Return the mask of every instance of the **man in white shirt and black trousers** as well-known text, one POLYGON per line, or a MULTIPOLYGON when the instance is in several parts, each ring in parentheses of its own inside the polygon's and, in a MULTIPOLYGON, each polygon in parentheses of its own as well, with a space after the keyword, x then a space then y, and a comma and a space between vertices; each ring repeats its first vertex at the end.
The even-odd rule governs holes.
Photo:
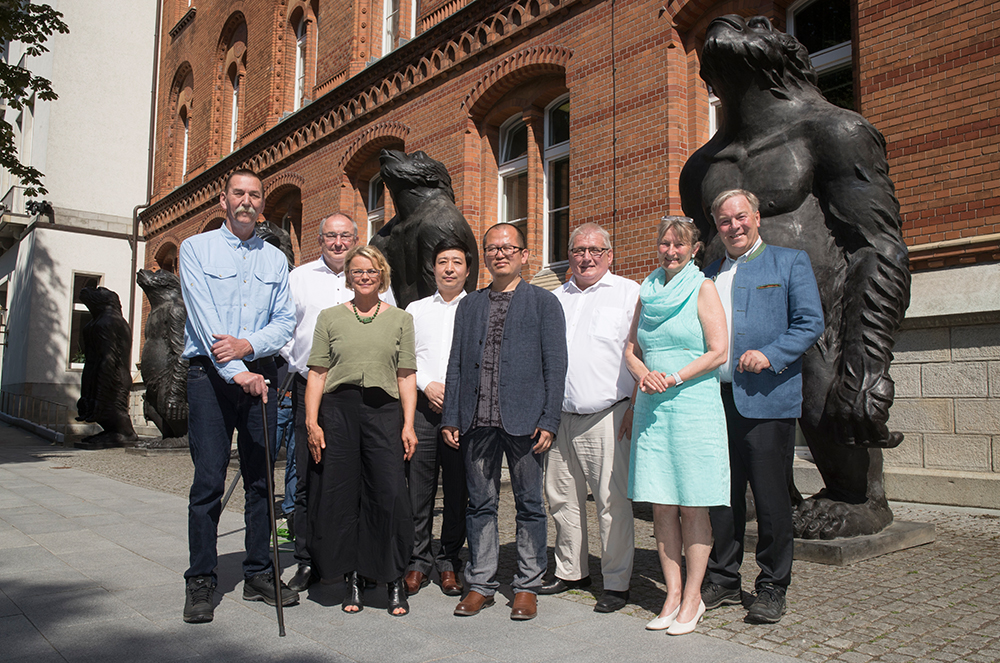
POLYGON ((414 427, 420 443, 406 467, 415 529, 414 547, 405 581, 407 592, 411 596, 429 583, 432 569, 439 571, 442 593, 451 596, 460 596, 463 588, 458 575, 462 567, 460 553, 466 538, 466 508, 468 500, 464 463, 461 451, 445 444, 440 432, 447 369, 451 348, 455 316, 459 303, 466 295, 464 288, 472 258, 469 248, 453 237, 441 241, 434 249, 434 273, 437 290, 434 295, 412 302, 405 310, 413 316, 416 346, 418 399, 414 427), (443 492, 443 519, 438 553, 433 552, 433 514, 440 466, 443 492))
POLYGON ((600 531, 603 592, 594 610, 607 613, 621 609, 627 603, 634 556, 634 531, 632 505, 627 496, 630 448, 629 434, 619 436, 623 421, 628 432, 631 420, 630 398, 636 383, 625 365, 624 352, 640 289, 637 283, 609 272, 613 257, 609 234, 596 223, 585 223, 574 230, 569 239, 569 261, 572 277, 555 292, 565 312, 569 360, 559 429, 546 461, 545 491, 556 532, 555 551, 555 577, 543 584, 539 594, 553 594, 590 585, 586 504, 588 489, 594 495, 600 531))

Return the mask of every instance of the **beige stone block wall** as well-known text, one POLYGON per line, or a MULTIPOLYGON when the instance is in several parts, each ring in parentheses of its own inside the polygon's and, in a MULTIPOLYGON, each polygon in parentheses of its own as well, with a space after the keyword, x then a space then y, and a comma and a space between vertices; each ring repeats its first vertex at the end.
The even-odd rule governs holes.
POLYGON ((895 402, 890 411, 889 429, 904 433, 905 439, 898 448, 886 451, 884 456, 887 473, 894 468, 920 468, 928 470, 983 473, 993 476, 1000 471, 1000 325, 990 321, 985 323, 903 329, 899 334, 890 373, 896 384, 895 402))

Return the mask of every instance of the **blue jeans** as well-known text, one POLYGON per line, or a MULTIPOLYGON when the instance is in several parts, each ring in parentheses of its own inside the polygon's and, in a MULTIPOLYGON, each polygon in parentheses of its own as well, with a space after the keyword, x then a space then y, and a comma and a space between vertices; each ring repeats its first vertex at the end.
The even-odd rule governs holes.
MULTIPOLYGON (((189 543, 190 567, 184 574, 185 578, 208 575, 216 579, 218 526, 234 429, 238 432, 237 443, 245 493, 245 540, 246 556, 243 563, 244 578, 273 570, 269 552, 270 529, 266 475, 266 459, 260 400, 245 393, 238 385, 228 383, 218 375, 211 362, 202 358, 193 358, 188 369, 187 394, 189 409, 189 445, 194 468, 194 476, 189 496, 189 543)), ((276 379, 274 363, 270 362, 259 371, 272 382, 268 391, 267 418, 269 431, 275 431, 277 405, 275 387, 276 379)))
POLYGON ((532 453, 533 439, 528 436, 513 436, 496 427, 481 427, 473 429, 461 438, 461 448, 464 456, 469 497, 467 516, 467 537, 471 558, 464 571, 468 588, 491 597, 499 587, 496 577, 499 558, 499 543, 497 517, 502 457, 506 454, 516 509, 516 538, 518 568, 512 583, 515 593, 525 591, 537 594, 547 567, 547 516, 543 500, 542 455, 532 453))
POLYGON ((295 459, 295 424, 292 406, 292 398, 287 395, 278 402, 276 431, 271 438, 272 448, 272 458, 276 459, 283 440, 286 448, 286 466, 284 480, 285 489, 282 504, 282 512, 286 516, 292 513, 294 508, 294 499, 297 482, 297 471, 295 459))

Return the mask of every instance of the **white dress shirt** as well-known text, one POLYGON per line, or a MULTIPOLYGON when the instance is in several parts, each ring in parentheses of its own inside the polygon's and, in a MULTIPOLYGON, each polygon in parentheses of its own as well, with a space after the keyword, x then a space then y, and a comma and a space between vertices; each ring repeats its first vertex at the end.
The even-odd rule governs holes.
POLYGON ((726 360, 718 369, 718 375, 721 382, 726 383, 732 383, 734 367, 731 354, 733 345, 732 300, 732 287, 735 275, 740 265, 746 262, 748 256, 752 254, 762 243, 760 236, 749 250, 735 260, 726 255, 715 279, 715 285, 724 308, 728 337, 727 355, 726 360))
POLYGON ((455 317, 458 304, 466 295, 464 290, 450 302, 445 301, 437 291, 434 295, 410 303, 405 310, 413 316, 416 349, 417 371, 416 375, 417 387, 421 392, 432 382, 445 383, 453 335, 455 317))
MULTIPOLYGON (((282 348, 280 355, 290 364, 290 369, 307 378, 309 370, 307 363, 311 350, 318 315, 323 310, 350 301, 353 297, 353 291, 347 287, 344 272, 336 273, 331 270, 322 256, 316 260, 305 264, 293 270, 288 276, 291 298, 294 304, 296 324, 292 339, 282 348)), ((390 289, 379 297, 384 301, 391 304, 395 303, 390 289)))
POLYGON ((631 396, 635 382, 625 363, 624 353, 640 289, 639 285, 633 281, 608 272, 596 283, 585 290, 580 290, 573 277, 554 292, 563 307, 566 321, 568 364, 562 411, 578 414, 591 414, 602 411, 620 400, 631 396))

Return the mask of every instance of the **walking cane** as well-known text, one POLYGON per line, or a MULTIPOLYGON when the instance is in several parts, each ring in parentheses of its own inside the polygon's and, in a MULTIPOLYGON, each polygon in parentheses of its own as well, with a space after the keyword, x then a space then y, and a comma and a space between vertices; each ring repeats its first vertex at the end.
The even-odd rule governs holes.
MULTIPOLYGON (((224 511, 236 488, 239 484, 243 473, 238 471, 234 477, 223 498, 220 511, 224 511)), ((278 393, 283 395, 288 391, 295 374, 289 371, 278 393)), ((279 440, 277 447, 279 450, 287 435, 287 431, 283 431, 281 440, 279 440)), ((283 398, 279 398, 279 406, 282 399, 283 398)))
MULTIPOLYGON (((279 628, 279 637, 285 637, 285 632, 283 614, 283 598, 280 591, 280 569, 277 536, 277 525, 276 521, 272 463, 268 435, 266 405, 261 397, 261 409, 264 437, 269 513, 270 517, 272 558, 274 570, 273 576, 274 580, 275 603, 279 628)), ((269 380, 265 379, 265 385, 270 385, 269 380)))

